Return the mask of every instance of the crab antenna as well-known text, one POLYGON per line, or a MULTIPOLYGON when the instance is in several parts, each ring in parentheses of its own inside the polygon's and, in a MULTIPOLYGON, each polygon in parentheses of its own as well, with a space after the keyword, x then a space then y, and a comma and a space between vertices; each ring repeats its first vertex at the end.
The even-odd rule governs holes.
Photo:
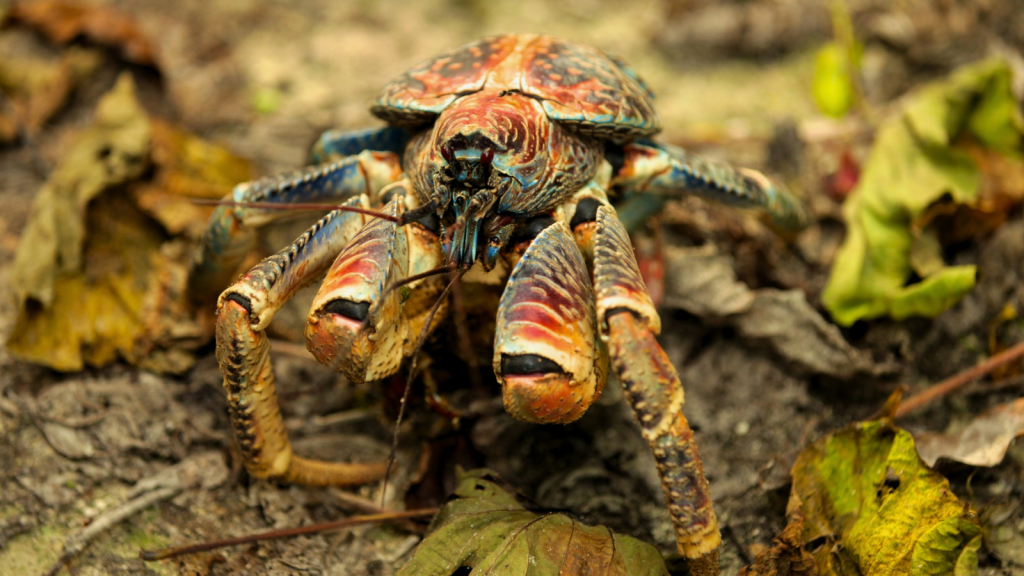
POLYGON ((383 508, 386 495, 387 482, 396 458, 398 439, 400 429, 415 373, 418 357, 435 316, 454 284, 459 281, 465 272, 456 270, 452 272, 453 277, 434 303, 419 334, 418 339, 411 356, 411 363, 397 418, 393 435, 392 443, 381 491, 381 507, 383 508))
POLYGON ((390 292, 400 287, 422 279, 448 272, 455 270, 455 267, 450 265, 444 265, 391 283, 385 291, 382 297, 387 295, 390 292))
POLYGON ((404 224, 400 218, 372 210, 357 207, 332 204, 306 203, 281 203, 259 202, 242 202, 226 200, 193 199, 192 202, 197 205, 216 206, 224 206, 278 210, 294 210, 331 211, 336 210, 344 212, 354 212, 397 223, 404 224))

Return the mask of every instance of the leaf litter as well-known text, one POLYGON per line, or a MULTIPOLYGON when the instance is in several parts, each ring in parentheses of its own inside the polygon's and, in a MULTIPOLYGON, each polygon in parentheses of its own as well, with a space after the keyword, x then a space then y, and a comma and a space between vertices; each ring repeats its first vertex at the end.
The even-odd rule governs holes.
MULTIPOLYGON (((713 324, 723 320, 745 338, 758 341, 771 348, 780 356, 811 373, 822 373, 848 379, 875 369, 865 362, 869 357, 847 344, 843 334, 825 320, 802 295, 794 292, 774 289, 742 290, 734 285, 724 284, 736 291, 731 311, 709 305, 698 315, 713 324), (773 340, 793 333, 810 335, 812 344, 827 346, 825 359, 834 358, 828 354, 838 355, 838 369, 831 368, 835 361, 815 362, 814 353, 800 356, 801 340, 795 337, 789 345, 774 346, 773 340), (850 352, 861 359, 843 358, 850 352), (741 330, 745 317, 748 324, 741 330)), ((941 201, 933 204, 915 223, 923 226, 922 236, 931 235, 921 240, 916 252, 909 257, 915 273, 919 270, 931 273, 947 265, 932 258, 936 253, 933 245, 937 235, 940 247, 949 238, 933 233, 939 224, 944 234, 957 227, 947 224, 952 217, 941 201)), ((155 201, 140 192, 140 188, 131 186, 128 203, 118 204, 118 208, 134 205, 159 224, 166 234, 192 235, 189 218, 175 218, 175 208, 162 213, 163 202, 155 201)), ((800 548, 796 535, 791 534, 791 526, 778 538, 800 548)), ((64 448, 83 450, 79 441, 69 436, 73 441, 64 448)), ((985 214, 998 216, 1000 209, 992 209, 985 214)), ((984 233, 966 231, 967 238, 984 233)), ((981 167, 982 178, 987 176, 989 168, 981 167)), ((966 146, 975 162, 982 163, 966 146)), ((65 424, 49 422, 58 426, 76 429, 65 424)), ((1000 162, 1004 156, 989 155, 1000 162)), ((155 122, 151 129, 156 140, 155 122)), ((964 205, 954 203, 959 211, 964 205)), ((154 149, 151 153, 155 159, 157 153, 154 149)), ((1000 225, 994 222, 989 228, 1000 225)))
POLYGON ((947 478, 929 469, 918 457, 911 433, 895 427, 890 418, 854 424, 814 442, 801 453, 793 467, 793 485, 787 509, 789 524, 772 549, 760 555, 755 564, 744 572, 747 576, 797 574, 844 575, 965 575, 977 573, 977 554, 982 538, 978 515, 952 493, 947 478))
POLYGON ((160 372, 182 372, 192 365, 192 350, 208 341, 210 332, 187 300, 184 289, 192 243, 210 211, 191 204, 189 197, 223 197, 234 183, 249 178, 248 164, 218 146, 205 143, 165 122, 148 117, 137 102, 131 77, 125 74, 97 106, 94 124, 80 136, 35 198, 30 219, 18 248, 11 283, 22 310, 7 343, 9 351, 20 357, 64 371, 81 370, 85 365, 101 366, 120 359, 160 372))

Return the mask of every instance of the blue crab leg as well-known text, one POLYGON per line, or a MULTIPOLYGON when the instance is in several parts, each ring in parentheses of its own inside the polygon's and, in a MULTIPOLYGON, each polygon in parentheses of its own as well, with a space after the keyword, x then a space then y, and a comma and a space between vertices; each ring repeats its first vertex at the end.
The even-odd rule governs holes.
POLYGON ((807 217, 801 202, 780 185, 759 172, 710 161, 674 146, 647 142, 624 145, 623 149, 625 162, 613 179, 613 184, 621 187, 628 193, 646 193, 670 196, 689 193, 727 204, 763 210, 777 228, 789 232, 797 232, 807 225, 807 217))
MULTIPOLYGON (((223 375, 232 426, 247 469, 256 478, 274 478, 311 484, 323 484, 323 477, 335 484, 359 484, 382 477, 386 467, 383 463, 365 464, 329 464, 293 456, 278 406, 267 337, 264 330, 283 303, 299 289, 318 278, 347 243, 362 227, 367 216, 350 212, 332 211, 320 220, 289 247, 262 261, 222 294, 218 300, 216 326, 216 354, 223 375)), ((345 203, 354 206, 368 206, 365 195, 345 203)))
POLYGON ((370 150, 382 152, 392 152, 399 155, 403 153, 410 136, 406 129, 388 126, 383 127, 351 131, 331 130, 325 131, 317 140, 310 153, 311 159, 311 164, 322 164, 348 156, 357 154, 365 150, 370 150))
MULTIPOLYGON (((360 194, 372 195, 386 185, 398 180, 402 173, 397 154, 389 152, 364 151, 357 155, 347 157, 332 163, 309 167, 293 173, 270 177, 238 185, 224 200, 240 203, 253 203, 286 204, 348 198, 360 194)), ((254 207, 223 205, 216 208, 203 234, 200 247, 192 264, 189 279, 189 294, 195 302, 203 302, 209 300, 234 278, 238 268, 254 245, 256 229, 272 221, 289 215, 289 211, 254 207)))
POLYGON ((642 281, 626 230, 610 207, 601 204, 596 210, 596 223, 593 233, 593 278, 600 335, 607 345, 612 365, 624 387, 643 434, 653 451, 673 522, 679 551, 689 561, 692 574, 718 574, 718 550, 721 538, 707 483, 693 434, 683 413, 684 393, 679 377, 655 337, 660 331, 660 319, 642 281))

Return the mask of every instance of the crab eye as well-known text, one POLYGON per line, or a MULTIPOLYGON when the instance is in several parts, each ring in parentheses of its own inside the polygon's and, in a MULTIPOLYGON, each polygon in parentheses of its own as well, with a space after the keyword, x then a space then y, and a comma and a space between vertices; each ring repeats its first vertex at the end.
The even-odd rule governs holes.
POLYGON ((480 162, 485 165, 490 165, 492 162, 494 157, 494 153, 493 149, 487 149, 482 153, 480 158, 480 162))
POLYGON ((440 152, 445 161, 449 164, 451 164, 454 158, 451 149, 446 145, 442 145, 440 148, 440 152))

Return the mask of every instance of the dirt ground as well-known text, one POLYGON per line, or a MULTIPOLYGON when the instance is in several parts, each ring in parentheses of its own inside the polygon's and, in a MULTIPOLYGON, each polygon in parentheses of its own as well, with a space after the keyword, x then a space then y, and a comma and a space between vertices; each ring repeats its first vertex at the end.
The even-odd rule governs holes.
MULTIPOLYGON (((724 264, 752 289, 800 289, 815 308, 843 230, 837 202, 824 195, 823 177, 835 170, 842 145, 862 155, 871 133, 856 122, 824 120, 809 92, 814 49, 830 37, 829 16, 805 2, 724 2, 668 0, 489 3, 472 0, 431 0, 427 2, 306 0, 113 0, 107 3, 132 14, 159 50, 159 72, 110 57, 33 142, 0 147, 0 334, 6 339, 18 313, 8 287, 15 252, 36 192, 121 70, 132 71, 147 110, 227 146, 267 174, 301 166, 315 137, 324 129, 375 126, 366 104, 387 80, 421 59, 481 35, 510 31, 551 33, 594 44, 625 57, 654 89, 665 129, 662 138, 716 158, 779 173, 808 199, 816 220, 789 245, 751 217, 693 199, 670 203, 657 229, 666 244, 666 292, 661 340, 686 385, 686 413, 695 431, 723 531, 722 573, 736 574, 784 528, 789 468, 800 449, 824 434, 875 414, 891 392, 902 386, 912 392, 971 366, 987 354, 989 323, 1009 300, 1023 304, 1024 220, 1018 210, 996 234, 958 250, 957 262, 978 262, 984 276, 967 299, 935 320, 870 321, 842 332, 862 362, 856 370, 831 369, 681 304, 694 265, 724 264)), ((372 525, 315 536, 259 543, 150 564, 137 559, 139 550, 331 520, 381 500, 379 484, 340 492, 250 480, 233 454, 221 378, 209 345, 191 370, 179 377, 153 375, 123 364, 65 374, 25 363, 0 349, 0 575, 43 574, 56 561, 68 536, 129 497, 134 484, 182 461, 200 470, 185 490, 106 530, 69 563, 72 574, 393 574, 421 538, 406 525, 372 525)), ((468 372, 435 353, 444 392, 469 414, 458 431, 440 428, 419 401, 402 433, 398 467, 386 502, 432 504, 451 487, 453 465, 491 467, 541 508, 562 510, 653 543, 665 554, 674 554, 674 539, 654 463, 618 387, 611 385, 587 416, 568 426, 530 426, 506 416, 485 365, 482 388, 467 387, 468 372), (425 452, 435 455, 425 481, 405 495, 425 452)), ((387 456, 393 424, 394 387, 354 385, 302 355, 274 353, 281 401, 296 453, 333 459, 379 460, 387 456)), ((881 110, 915 84, 996 49, 1024 49, 1024 25, 998 16, 1000 7, 1024 9, 1013 2, 993 2, 963 30, 933 27, 909 49, 892 42, 867 42, 867 95, 881 110)), ((942 467, 958 495, 982 513, 987 529, 980 574, 1024 574, 1024 451, 1019 444, 994 468, 942 467)), ((978 384, 899 422, 912 432, 956 430, 985 409, 1022 395, 1020 377, 994 385, 978 384)), ((0 49, 55 50, 29 31, 15 30, 2 37, 0 49)), ((1012 345, 1024 336, 1012 323, 1001 336, 1012 345)), ((288 231, 267 242, 287 242, 288 231)), ((852 2, 870 13, 871 2, 852 2)))

